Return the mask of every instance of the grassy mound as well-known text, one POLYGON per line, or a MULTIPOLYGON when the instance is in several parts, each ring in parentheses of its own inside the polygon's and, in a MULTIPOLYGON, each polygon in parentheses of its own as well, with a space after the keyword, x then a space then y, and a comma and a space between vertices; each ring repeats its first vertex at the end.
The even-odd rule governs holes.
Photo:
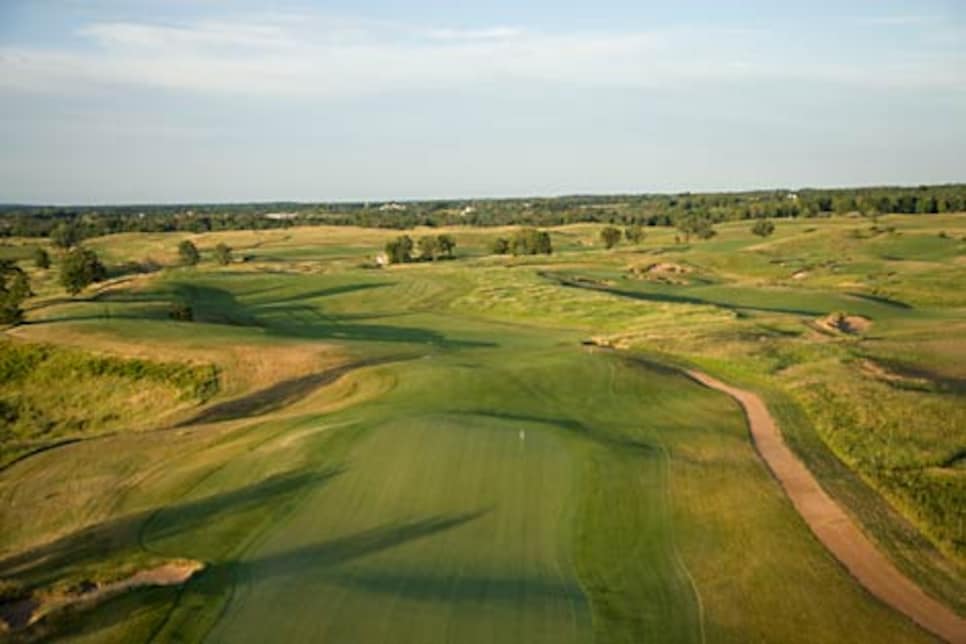
POLYGON ((23 455, 65 441, 126 428, 143 429, 153 426, 183 406, 204 401, 218 390, 218 377, 214 367, 118 358, 48 345, 0 341, 0 468, 23 455))

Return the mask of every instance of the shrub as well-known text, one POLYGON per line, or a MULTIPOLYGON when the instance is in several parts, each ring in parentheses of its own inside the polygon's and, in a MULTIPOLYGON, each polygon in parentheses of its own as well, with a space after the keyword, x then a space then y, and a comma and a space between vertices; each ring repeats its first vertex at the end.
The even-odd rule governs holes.
POLYGON ((612 249, 619 241, 621 237, 621 233, 620 230, 612 226, 607 226, 600 231, 600 237, 606 249, 612 249))
POLYGON ((636 224, 626 227, 624 230, 624 236, 627 241, 633 244, 640 244, 646 236, 645 232, 642 226, 636 224))
POLYGON ((190 265, 196 265, 200 259, 200 255, 195 245, 189 240, 184 240, 179 243, 178 248, 179 256, 183 264, 190 265))
POLYGON ((214 250, 215 258, 218 263, 222 265, 227 265, 231 263, 232 259, 232 250, 226 243, 219 243, 214 250))
POLYGON ((751 232, 756 235, 763 238, 770 236, 774 232, 775 228, 774 224, 770 220, 762 219, 756 222, 751 228, 751 232))
POLYGON ((36 268, 41 269, 46 269, 50 267, 50 257, 47 251, 41 247, 36 247, 32 254, 33 260, 36 268))

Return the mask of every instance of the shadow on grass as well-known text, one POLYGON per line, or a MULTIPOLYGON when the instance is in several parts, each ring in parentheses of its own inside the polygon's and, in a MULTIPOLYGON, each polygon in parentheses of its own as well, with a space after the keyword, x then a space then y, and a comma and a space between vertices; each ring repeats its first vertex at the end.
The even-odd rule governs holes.
POLYGON ((469 512, 435 515, 419 519, 392 522, 318 543, 272 555, 240 561, 233 561, 215 565, 205 570, 201 577, 210 575, 227 579, 231 577, 246 579, 254 583, 267 579, 317 573, 356 560, 396 548, 415 541, 431 537, 477 520, 490 512, 490 508, 469 512), (221 575, 220 568, 232 568, 233 575, 221 575))
POLYGON ((661 293, 634 291, 587 282, 554 275, 542 272, 541 276, 562 286, 607 293, 631 299, 662 303, 673 303, 712 306, 726 309, 739 314, 743 311, 753 311, 790 314, 811 317, 828 313, 822 309, 801 309, 785 307, 772 307, 756 305, 745 305, 730 303, 718 300, 671 293, 661 293))
POLYGON ((850 297, 898 309, 909 310, 914 308, 910 305, 901 301, 880 296, 855 292, 847 292, 846 295, 850 297))
POLYGON ((565 431, 577 438, 583 438, 606 448, 613 450, 633 452, 637 455, 649 455, 657 453, 656 448, 647 442, 623 435, 615 435, 605 430, 584 424, 574 419, 548 417, 500 412, 489 410, 472 410, 457 413, 467 415, 507 421, 548 425, 565 431))
POLYGON ((496 343, 451 339, 435 330, 418 327, 359 323, 360 319, 371 319, 377 316, 341 315, 327 315, 319 305, 308 305, 304 301, 386 286, 392 283, 368 283, 347 285, 297 294, 275 301, 249 305, 242 302, 229 290, 203 285, 175 282, 169 289, 138 294, 112 291, 98 294, 90 298, 75 300, 78 304, 130 304, 151 305, 151 309, 123 312, 82 312, 28 322, 33 325, 112 319, 129 320, 167 320, 171 302, 183 302, 192 308, 195 323, 221 324, 256 328, 272 336, 296 339, 407 343, 430 345, 442 348, 476 348, 495 347, 496 343))
POLYGON ((333 574, 330 579, 338 585, 371 593, 393 595, 413 600, 435 602, 490 602, 494 601, 524 603, 533 598, 568 601, 583 601, 584 597, 579 588, 549 579, 520 574, 500 576, 458 574, 458 577, 430 572, 423 573, 410 571, 398 572, 381 569, 377 572, 354 571, 333 574))
POLYGON ((393 357, 366 359, 354 362, 321 372, 287 380, 244 396, 215 405, 178 424, 179 427, 201 423, 215 422, 259 415, 270 412, 296 402, 321 387, 333 383, 347 373, 361 368, 403 360, 408 357, 397 356, 393 357))
MULTIPOLYGON (((108 601, 81 615, 65 616, 46 624, 35 625, 32 629, 33 641, 53 634, 96 634, 131 620, 134 612, 153 613, 152 625, 154 636, 163 633, 174 613, 179 607, 189 612, 225 596, 241 578, 254 584, 264 580, 322 573, 335 584, 365 586, 373 592, 380 590, 376 579, 357 578, 354 583, 339 570, 340 565, 440 534, 474 521, 488 513, 489 509, 472 512, 436 515, 414 520, 390 523, 282 553, 243 561, 231 561, 213 564, 197 574, 181 589, 168 588, 138 589, 108 601)), ((505 592, 509 593, 513 583, 505 582, 505 592)), ((425 590, 422 595, 429 600, 433 593, 425 590)), ((481 588, 481 580, 472 583, 475 588, 481 588)), ((442 590, 444 581, 440 578, 437 589, 442 590)), ((382 592, 393 592, 392 588, 384 587, 382 592)), ((387 583, 394 583, 394 577, 387 577, 387 583)), ((561 596, 570 590, 560 589, 561 596)), ((544 591, 548 594, 555 591, 549 588, 544 591)))
POLYGON ((150 521, 150 535, 152 539, 163 539, 192 531, 227 515, 263 508, 273 508, 307 487, 323 485, 342 473, 344 469, 332 469, 320 472, 296 472, 274 476, 237 489, 166 507, 148 510, 111 519, 17 554, 0 559, 0 577, 21 581, 28 586, 43 586, 63 579, 71 569, 78 569, 125 551, 133 552, 142 548, 142 534, 150 521), (163 513, 163 522, 152 520, 163 513))

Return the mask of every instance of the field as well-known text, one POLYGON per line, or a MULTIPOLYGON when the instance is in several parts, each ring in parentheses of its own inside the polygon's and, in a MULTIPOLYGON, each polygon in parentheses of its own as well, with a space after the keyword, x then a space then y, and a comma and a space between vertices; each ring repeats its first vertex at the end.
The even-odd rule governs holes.
MULTIPOLYGON (((684 377, 675 367, 696 367, 763 395, 790 445, 827 490, 905 574, 962 615, 966 608, 966 221, 962 215, 890 216, 871 223, 854 217, 780 221, 772 238, 753 237, 747 223, 723 224, 712 240, 676 244, 673 228, 650 227, 642 244, 603 249, 594 223, 552 228, 553 256, 490 256, 491 241, 512 229, 452 228, 456 259, 372 269, 372 258, 396 232, 338 226, 210 233, 121 234, 90 240, 115 276, 71 299, 57 287, 55 270, 28 269, 37 295, 27 302, 27 323, 6 331, 0 399, 9 418, 0 428, 0 586, 9 597, 32 597, 41 618, 7 636, 13 641, 131 642, 136 641, 570 642, 929 642, 930 634, 868 594, 816 540, 756 453, 737 403, 684 377), (82 586, 104 585, 165 562, 200 561, 205 567, 184 584, 152 585, 57 609, 82 586), (191 239, 203 253, 198 267, 176 266, 180 240, 191 239), (220 241, 246 260, 219 267, 209 257, 220 241), (171 302, 191 305, 194 322, 170 320, 171 302)), ((16 240, 5 252, 12 258, 34 242, 16 240)))

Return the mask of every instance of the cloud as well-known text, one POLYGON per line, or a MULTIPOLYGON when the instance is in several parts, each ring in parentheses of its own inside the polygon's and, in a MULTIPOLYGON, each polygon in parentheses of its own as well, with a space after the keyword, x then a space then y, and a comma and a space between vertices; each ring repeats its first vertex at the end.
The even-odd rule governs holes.
POLYGON ((898 26, 925 25, 941 23, 943 21, 938 16, 928 15, 889 15, 887 16, 877 16, 864 19, 864 22, 875 25, 898 26))
POLYGON ((429 37, 441 40, 502 40, 520 37, 525 33, 522 29, 513 27, 492 27, 494 28, 476 29, 435 29, 427 32, 429 37))
POLYGON ((78 48, 0 47, 0 87, 19 91, 78 92, 106 87, 145 87, 187 92, 281 96, 346 96, 407 90, 468 88, 513 83, 550 83, 573 87, 687 87, 701 84, 817 81, 874 86, 966 88, 963 56, 844 63, 829 57, 815 59, 813 48, 797 50, 777 33, 701 28, 685 28, 619 33, 582 31, 549 33, 504 26, 476 29, 431 28, 312 15, 291 16, 279 14, 239 20, 203 21, 172 25, 130 22, 103 22, 87 25, 76 32, 87 46, 78 48))

